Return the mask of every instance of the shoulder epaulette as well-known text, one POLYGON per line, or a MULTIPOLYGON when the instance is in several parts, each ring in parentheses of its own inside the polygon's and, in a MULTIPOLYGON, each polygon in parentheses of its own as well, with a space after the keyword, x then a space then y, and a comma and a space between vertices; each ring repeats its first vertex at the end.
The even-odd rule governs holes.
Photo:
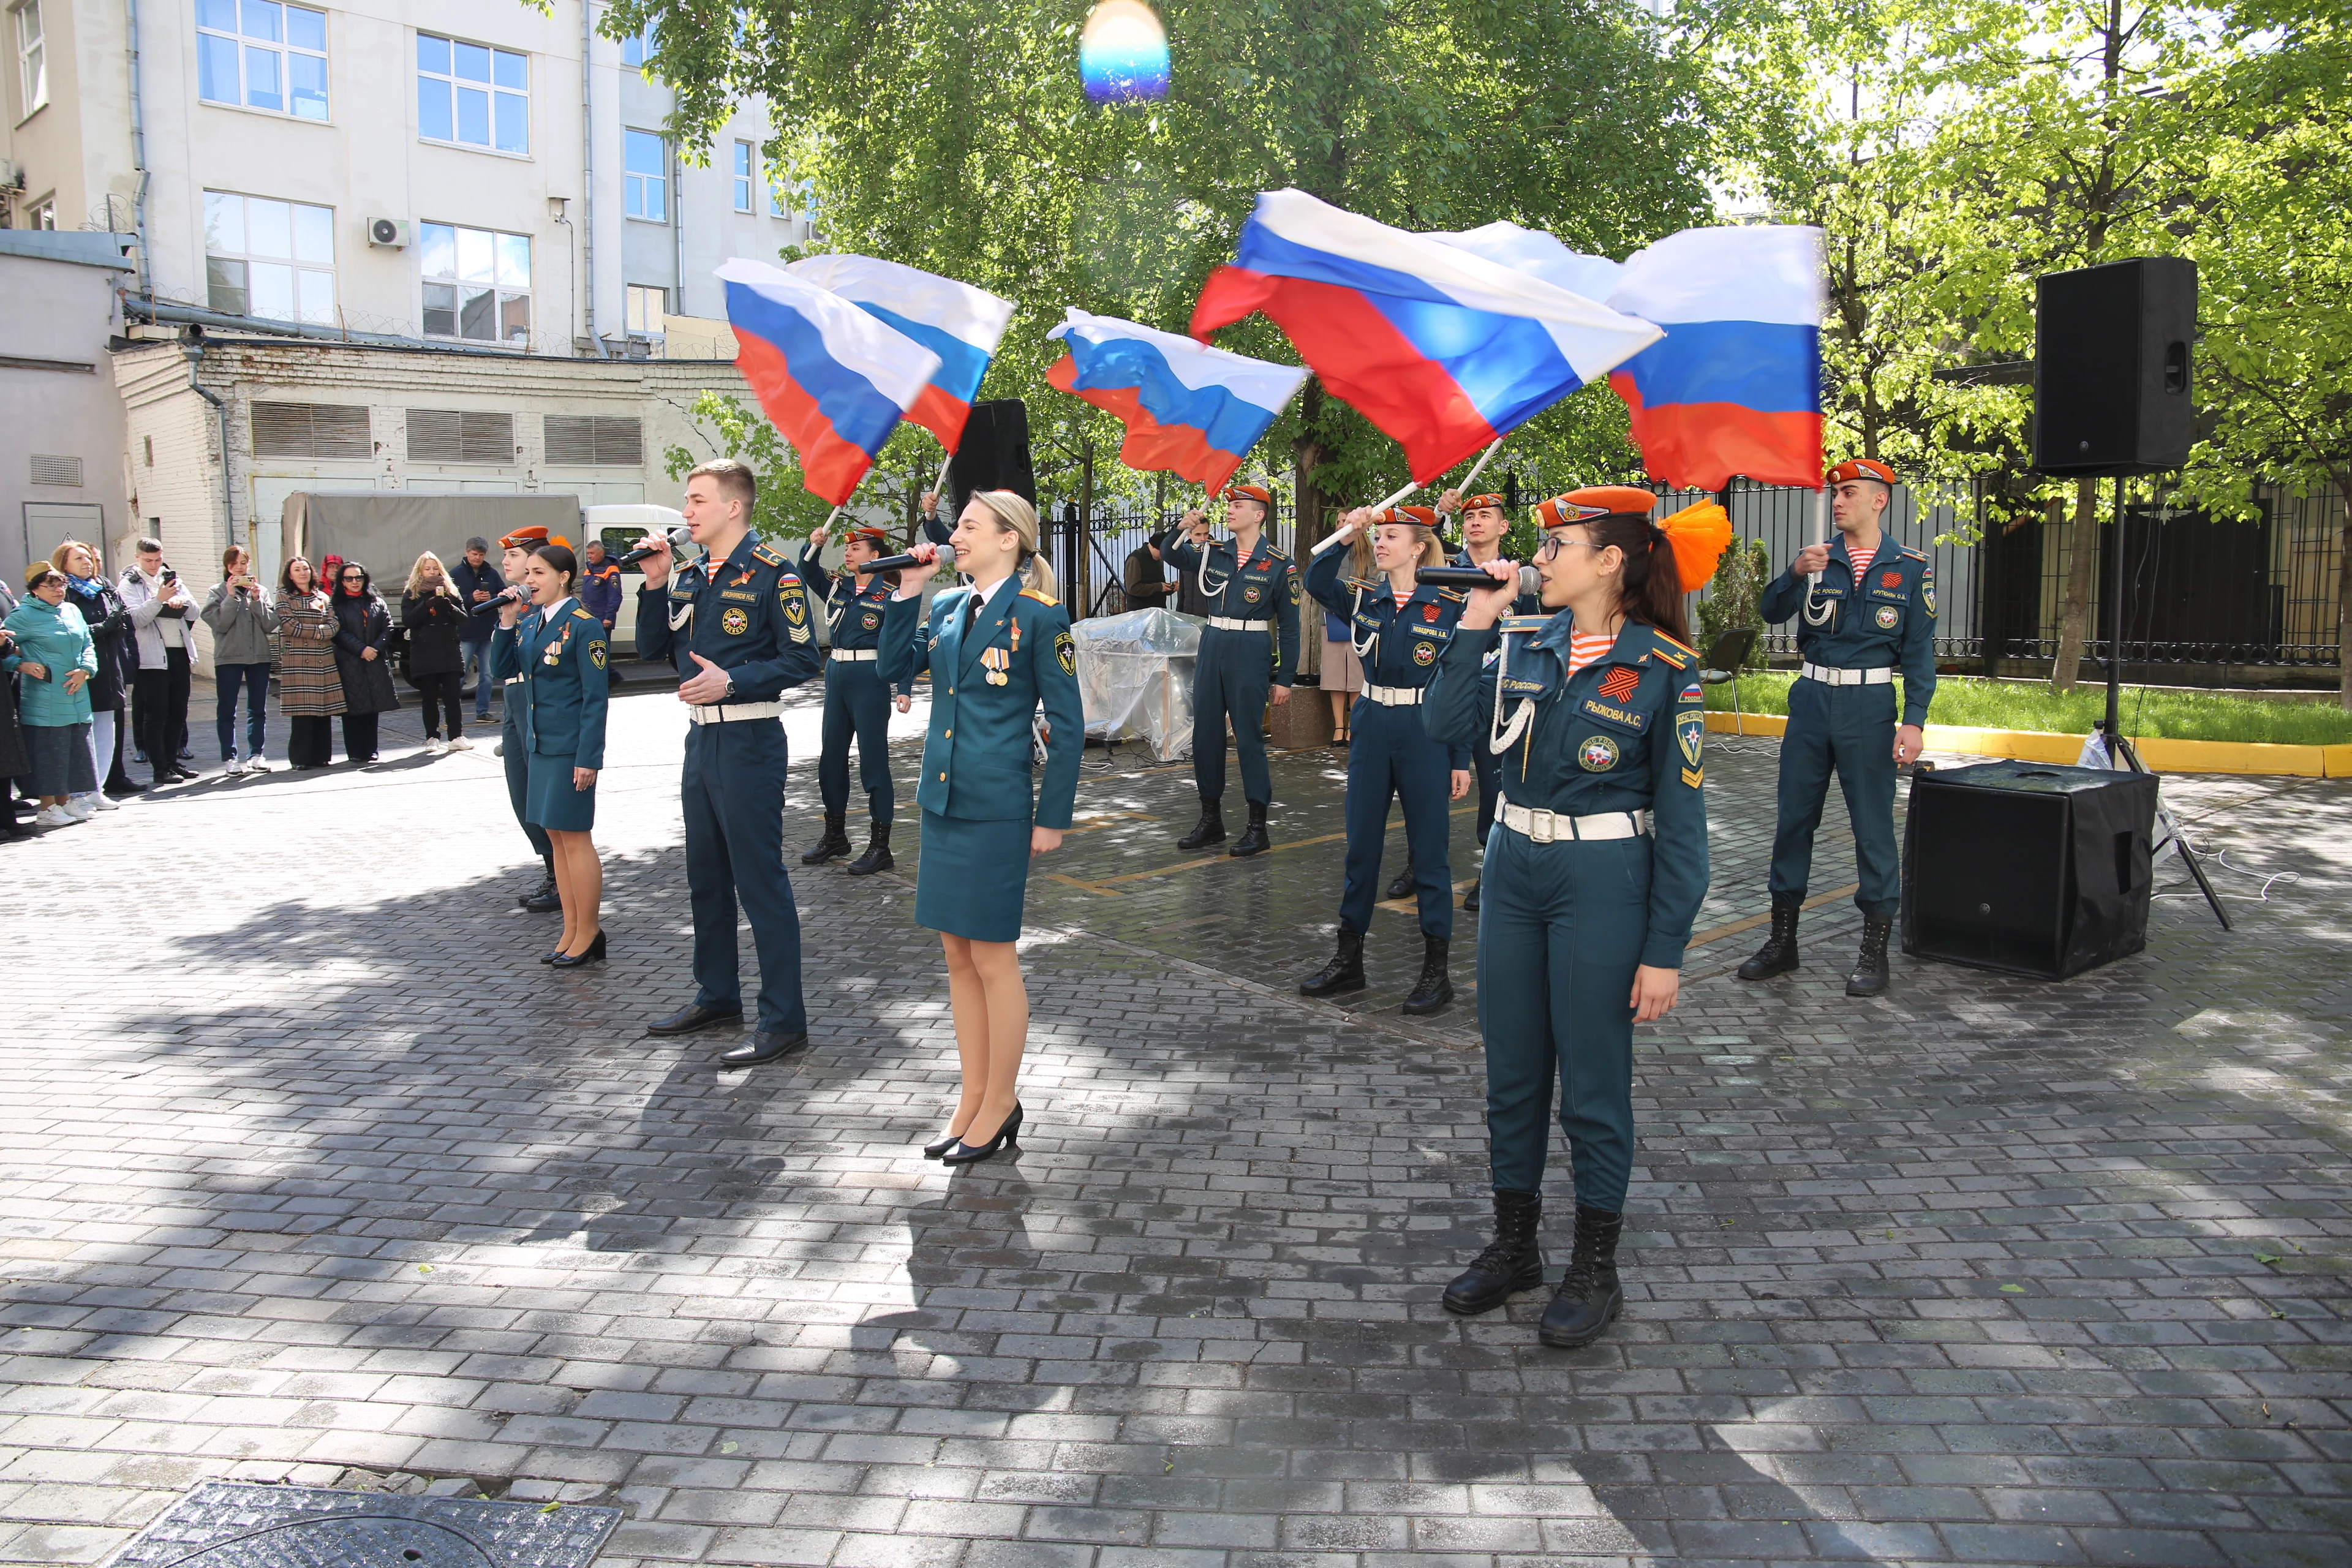
POLYGON ((1900 552, 1904 557, 1921 562, 1926 562, 1929 559, 1925 553, 1914 548, 1907 546, 1903 546, 1900 552))
POLYGON ((1290 563, 1292 558, 1277 548, 1267 546, 1266 553, 1270 561, 1290 563))
POLYGON ((1025 587, 1020 591, 1020 596, 1050 606, 1057 605, 1061 601, 1035 588, 1025 587))
POLYGON ((1467 594, 1464 591, 1442 587, 1439 591, 1439 597, 1443 599, 1466 603, 1467 594))
POLYGON ((773 566, 785 565, 785 558, 762 543, 755 545, 752 554, 754 559, 763 564, 773 566))
POLYGON ((1375 580, 1348 578, 1343 580, 1342 586, 1360 591, 1372 591, 1380 585, 1375 580))
POLYGON ((1653 626, 1650 630, 1656 642, 1661 645, 1655 651, 1660 658, 1678 669, 1685 668, 1686 662, 1698 657, 1696 651, 1653 626))
POLYGON ((1507 633, 1528 633, 1539 631, 1549 625, 1552 617, 1549 616, 1512 616, 1500 618, 1496 624, 1496 630, 1507 633))
POLYGON ((576 608, 572 613, 573 618, 595 621, 598 617, 582 608, 576 608))

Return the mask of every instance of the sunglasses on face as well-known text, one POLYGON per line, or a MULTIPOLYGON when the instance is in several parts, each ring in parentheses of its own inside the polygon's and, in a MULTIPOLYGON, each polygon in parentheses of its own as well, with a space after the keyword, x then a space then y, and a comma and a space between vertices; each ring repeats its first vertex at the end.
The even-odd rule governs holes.
POLYGON ((365 580, 362 574, 347 573, 342 574, 341 580, 349 583, 363 582, 365 580))

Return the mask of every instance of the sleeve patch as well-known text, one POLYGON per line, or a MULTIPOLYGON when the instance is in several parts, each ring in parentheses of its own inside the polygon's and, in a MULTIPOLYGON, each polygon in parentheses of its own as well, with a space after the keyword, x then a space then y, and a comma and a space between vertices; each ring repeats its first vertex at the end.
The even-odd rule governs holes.
POLYGON ((1680 770, 1681 782, 1686 786, 1695 789, 1702 787, 1704 781, 1704 767, 1696 769, 1685 768, 1680 770))
POLYGON ((1057 659, 1064 674, 1074 677, 1076 673, 1075 645, 1072 633, 1066 628, 1055 635, 1055 648, 1057 659))
POLYGON ((602 640, 592 640, 587 645, 587 652, 590 662, 600 671, 607 667, 608 656, 607 644, 602 640))

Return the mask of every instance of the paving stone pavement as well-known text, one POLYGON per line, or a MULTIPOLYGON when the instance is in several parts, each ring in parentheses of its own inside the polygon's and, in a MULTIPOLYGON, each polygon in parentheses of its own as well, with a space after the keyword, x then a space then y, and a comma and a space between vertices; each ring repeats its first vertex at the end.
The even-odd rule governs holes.
MULTIPOLYGON (((563 976, 533 963, 551 925, 512 909, 524 853, 488 750, 425 763, 402 714, 378 768, 193 784, 0 854, 23 924, 1 1036, 11 1092, 0 1126, 0 1563, 98 1562, 205 1476, 615 1504, 628 1512, 603 1563, 1275 1568, 1822 1562, 2339 1565, 2352 1559, 2352 1215, 2346 1068, 2352 842, 2341 782, 2180 778, 2167 795, 2229 861, 2233 934, 2189 899, 2158 900, 2147 953, 2056 986, 1898 960, 1891 996, 1843 997, 1853 917, 1841 899, 1809 918, 1807 967, 1760 988, 1728 976, 1752 932, 1695 949, 1681 1008, 1636 1037, 1641 1145, 1625 1245, 1629 1311, 1601 1344, 1559 1353, 1533 1342, 1539 1296, 1465 1322, 1436 1307, 1442 1283, 1485 1237, 1482 1091, 1471 1004, 1408 1028, 1396 1015, 1414 921, 1384 910, 1371 944, 1381 984, 1346 1011, 1285 994, 1325 954, 1339 853, 1332 752, 1278 759, 1277 853, 1244 862, 1172 851, 1192 809, 1187 773, 1090 752, 1079 833, 1033 879, 1028 1148, 953 1175, 917 1156, 952 1092, 952 1056, 936 942, 911 925, 911 824, 893 878, 793 871, 806 922, 815 1047, 788 1066, 718 1074, 715 1040, 650 1041, 639 1026, 687 994, 675 704, 642 679, 617 704, 601 805, 614 961, 563 976)), ((1712 758, 1713 931, 1760 910, 1771 745, 1748 741, 1712 758)), ((796 763, 791 844, 814 836, 813 778, 796 763)), ((1833 830, 1814 891, 1852 880, 1833 830)), ((1471 874, 1468 818, 1457 817, 1455 877, 1471 874)))

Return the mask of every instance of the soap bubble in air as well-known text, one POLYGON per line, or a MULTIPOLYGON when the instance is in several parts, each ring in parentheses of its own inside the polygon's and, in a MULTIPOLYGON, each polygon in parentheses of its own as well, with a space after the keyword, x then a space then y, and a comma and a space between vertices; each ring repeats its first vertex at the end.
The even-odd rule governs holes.
POLYGON ((1080 36, 1080 66, 1083 87, 1089 100, 1097 104, 1156 100, 1165 97, 1169 80, 1170 58, 1165 31, 1154 10, 1139 0, 1104 0, 1090 13, 1080 36))

